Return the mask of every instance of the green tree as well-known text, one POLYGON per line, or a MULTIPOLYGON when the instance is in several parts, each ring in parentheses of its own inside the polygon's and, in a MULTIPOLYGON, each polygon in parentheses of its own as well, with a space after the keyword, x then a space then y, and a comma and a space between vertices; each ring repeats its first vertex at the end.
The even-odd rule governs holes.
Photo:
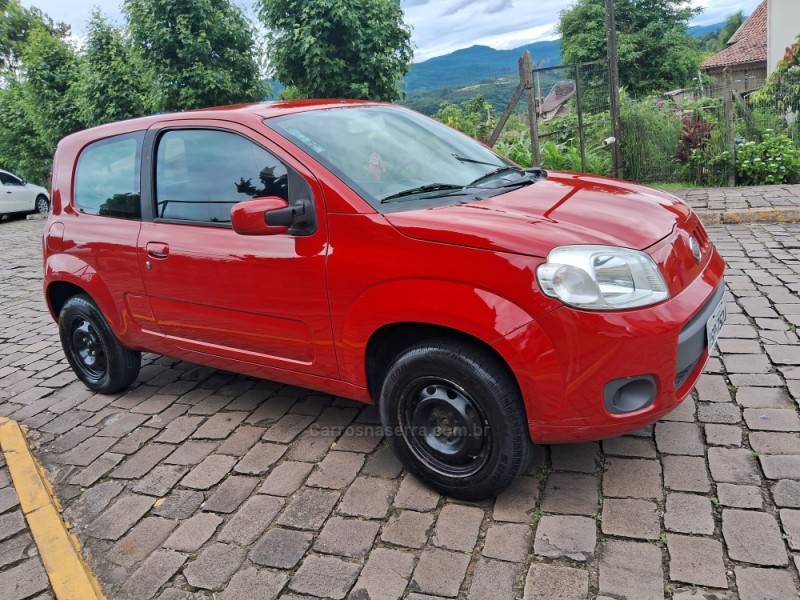
POLYGON ((268 31, 268 43, 271 61, 277 78, 286 85, 294 87, 301 96, 331 98, 335 97, 395 100, 402 96, 400 81, 408 69, 413 53, 410 38, 410 29, 403 20, 403 12, 397 0, 259 0, 259 14, 268 31))
POLYGON ((80 119, 87 127, 141 115, 147 112, 142 66, 138 56, 132 50, 122 31, 110 24, 99 11, 94 11, 88 25, 79 79, 75 87, 75 96, 80 119))
POLYGON ((74 50, 64 39, 70 31, 68 26, 55 22, 36 8, 23 8, 18 0, 0 0, 0 124, 0 166, 10 169, 35 182, 45 185, 49 174, 52 155, 58 138, 79 127, 70 90, 75 77, 78 60, 74 50))
POLYGON ((779 62, 776 68, 767 81, 766 85, 753 95, 753 101, 756 109, 753 114, 771 115, 774 122, 780 127, 790 133, 796 142, 800 143, 800 121, 797 117, 800 112, 800 35, 797 42, 786 50, 783 60, 779 62))
POLYGON ((742 10, 729 16, 726 20, 723 26, 718 32, 706 34, 700 41, 700 47, 703 51, 710 52, 717 52, 724 49, 730 39, 746 20, 742 10))
POLYGON ((36 7, 27 8, 22 6, 18 0, 0 0, 0 71, 11 69, 16 69, 19 65, 21 50, 27 44, 29 35, 36 25, 44 26, 54 37, 65 38, 70 32, 69 26, 63 23, 56 23, 36 7))
POLYGON ((488 139, 494 127, 494 121, 491 104, 481 95, 477 95, 461 104, 456 104, 449 102, 442 103, 434 118, 470 136, 483 141, 488 139))
POLYGON ((264 96, 265 86, 260 77, 253 29, 241 10, 228 0, 125 0, 124 7, 132 40, 153 82, 155 91, 152 105, 157 111, 180 110, 258 100, 264 96))
POLYGON ((726 20, 725 24, 718 34, 718 39, 722 46, 726 45, 730 39, 743 24, 746 19, 743 12, 740 11, 729 16, 726 20))
POLYGON ((12 80, 0 89, 0 123, 4 123, 0 130, 0 167, 8 169, 38 184, 46 184, 50 168, 52 148, 42 140, 24 107, 23 87, 17 80, 12 80))
MULTIPOLYGON (((635 97, 687 84, 695 76, 700 62, 700 56, 696 42, 687 32, 689 20, 698 12, 685 0, 616 0, 620 83, 635 97)), ((562 50, 564 61, 568 63, 591 61, 604 58, 607 54, 607 37, 604 0, 578 0, 573 7, 562 12, 559 28, 563 37, 562 50)))
POLYGON ((81 128, 73 87, 78 78, 80 66, 80 60, 74 48, 66 41, 53 35, 45 26, 36 25, 30 33, 28 43, 21 52, 22 64, 22 107, 41 140, 54 151, 59 139, 81 128))

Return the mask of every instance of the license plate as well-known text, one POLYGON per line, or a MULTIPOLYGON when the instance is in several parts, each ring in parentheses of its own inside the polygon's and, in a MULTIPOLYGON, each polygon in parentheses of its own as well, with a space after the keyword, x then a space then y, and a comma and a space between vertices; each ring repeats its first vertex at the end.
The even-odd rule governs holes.
POLYGON ((708 349, 709 354, 713 349, 717 342, 726 320, 727 315, 724 297, 720 302, 707 322, 706 326, 708 349))

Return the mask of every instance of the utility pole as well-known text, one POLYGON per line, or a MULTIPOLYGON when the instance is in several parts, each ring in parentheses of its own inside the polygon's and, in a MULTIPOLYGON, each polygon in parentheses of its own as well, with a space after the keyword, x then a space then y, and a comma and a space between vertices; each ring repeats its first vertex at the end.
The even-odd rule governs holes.
POLYGON ((538 131, 538 111, 537 100, 534 96, 533 64, 530 51, 526 51, 518 62, 520 82, 515 91, 512 98, 488 139, 488 145, 494 148, 509 118, 524 95, 526 96, 527 106, 527 118, 531 141, 531 153, 533 166, 541 166, 541 158, 538 131))
POLYGON ((725 126, 726 144, 730 157, 729 164, 727 170, 728 187, 735 187, 736 183, 735 157, 736 153, 735 130, 735 105, 734 103, 736 94, 734 81, 731 73, 726 67, 723 71, 724 75, 725 89, 723 99, 723 105, 725 126))
POLYGON ((615 17, 614 0, 605 0, 608 40, 608 59, 609 75, 610 109, 613 130, 613 134, 616 140, 613 146, 614 170, 615 176, 619 178, 623 176, 622 135, 621 131, 619 78, 616 21, 615 17))
POLYGON ((576 109, 578 120, 578 131, 580 148, 581 162, 581 172, 587 172, 587 166, 585 142, 584 127, 582 99, 583 92, 582 89, 582 76, 581 63, 575 63, 575 91, 576 109))
POLYGON ((533 86, 533 70, 531 53, 527 50, 519 61, 520 79, 521 85, 527 98, 527 117, 531 139, 532 161, 533 166, 537 167, 541 166, 541 161, 538 134, 538 108, 535 100, 533 86))

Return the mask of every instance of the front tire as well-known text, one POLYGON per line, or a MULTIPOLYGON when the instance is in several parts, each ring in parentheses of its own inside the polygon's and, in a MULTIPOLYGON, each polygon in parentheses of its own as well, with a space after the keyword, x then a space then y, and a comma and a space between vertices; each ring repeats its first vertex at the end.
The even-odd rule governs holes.
POLYGON ((471 343, 451 340, 431 340, 416 345, 404 351, 389 368, 380 395, 381 419, 399 457, 408 469, 445 494, 465 500, 478 500, 493 496, 506 487, 527 467, 531 445, 524 408, 517 384, 505 365, 492 353, 471 343))
POLYGON ((47 197, 43 195, 39 195, 36 199, 35 210, 34 212, 40 214, 47 214, 49 211, 49 207, 50 203, 47 197))
POLYGON ((77 376, 91 389, 100 393, 114 393, 129 387, 137 378, 141 363, 141 354, 124 347, 115 336, 99 309, 89 297, 80 293, 68 299, 60 311, 59 320, 59 332, 63 349, 70 365, 77 376))

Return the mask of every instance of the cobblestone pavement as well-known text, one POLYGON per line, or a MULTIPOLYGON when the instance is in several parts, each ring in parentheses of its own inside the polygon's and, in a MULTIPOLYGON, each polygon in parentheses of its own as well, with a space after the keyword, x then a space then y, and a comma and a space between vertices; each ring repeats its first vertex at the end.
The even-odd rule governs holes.
POLYGON ((760 211, 773 210, 791 214, 796 220, 796 214, 800 209, 800 185, 778 185, 774 186, 761 186, 718 188, 701 188, 675 191, 676 195, 684 199, 694 209, 702 214, 705 221, 718 219, 726 213, 740 213, 745 210, 756 214, 760 211))
POLYGON ((9 471, 1 454, 0 457, 0 599, 11 598, 25 598, 32 597, 36 600, 53 600, 48 578, 38 554, 36 546, 29 532, 19 504, 19 499, 11 482, 9 471))
MULTIPOLYGON (((791 599, 800 591, 800 343, 800 224, 716 226, 709 231, 728 262, 729 318, 719 349, 692 397, 662 422, 628 436, 597 443, 542 448, 528 474, 495 500, 469 504, 441 497, 405 474, 382 438, 359 434, 378 420, 374 409, 305 390, 220 372, 149 354, 136 388, 118 396, 94 395, 76 381, 63 359, 56 332, 40 298, 39 222, 14 221, 0 224, 0 412, 26 424, 88 558, 112 598, 179 600, 194 598, 333 598, 372 599, 458 597, 481 599, 681 599, 791 599), (336 437, 333 428, 360 425, 336 437)), ((44 591, 38 564, 22 525, 4 470, 0 473, 0 591, 24 573, 40 582, 11 594, 15 598, 44 591)))

